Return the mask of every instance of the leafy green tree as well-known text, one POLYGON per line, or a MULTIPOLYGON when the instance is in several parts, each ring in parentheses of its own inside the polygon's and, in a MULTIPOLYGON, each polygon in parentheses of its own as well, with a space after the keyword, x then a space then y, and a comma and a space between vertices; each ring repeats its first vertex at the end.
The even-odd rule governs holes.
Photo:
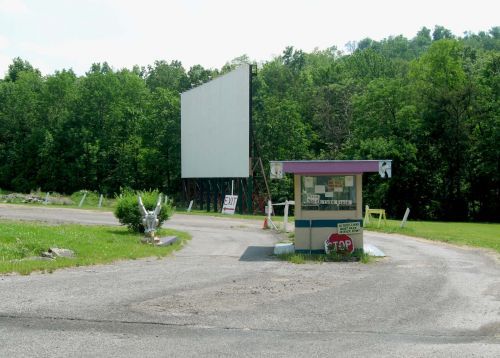
POLYGON ((151 112, 149 116, 145 118, 142 124, 143 129, 141 133, 143 145, 140 152, 139 172, 141 179, 141 187, 157 187, 167 193, 172 194, 176 192, 180 185, 180 99, 176 91, 159 88, 151 95, 151 112))
POLYGON ((185 91, 191 87, 191 83, 180 61, 171 61, 170 64, 165 61, 155 61, 154 66, 148 66, 146 77, 146 83, 150 90, 154 90, 157 88, 164 88, 181 92, 185 91))
POLYGON ((468 200, 472 217, 480 220, 497 221, 500 210, 500 148, 498 144, 500 140, 500 56, 497 52, 484 56, 478 64, 476 91, 474 98, 474 110, 471 117, 470 130, 470 144, 467 163, 470 189, 468 200))
POLYGON ((48 191, 65 191, 70 187, 70 183, 75 178, 68 179, 72 176, 68 171, 68 160, 67 153, 71 152, 72 144, 67 141, 66 124, 70 119, 73 113, 74 102, 76 98, 76 88, 77 78, 73 71, 62 70, 64 71, 58 71, 53 75, 46 77, 44 89, 42 96, 41 111, 42 119, 45 124, 44 129, 43 139, 39 144, 38 156, 39 158, 39 166, 36 181, 43 188, 48 191))
POLYGON ((314 132, 317 135, 316 148, 320 150, 318 155, 327 159, 337 158, 341 155, 344 144, 349 139, 352 126, 352 98, 354 89, 353 86, 336 83, 318 87, 314 94, 313 111, 313 116, 312 120, 314 132))
POLYGON ((450 30, 445 28, 442 26, 436 25, 433 32, 432 36, 434 41, 436 41, 444 39, 452 39, 455 37, 454 36, 450 30))
POLYGON ((40 116, 41 104, 41 95, 44 84, 39 74, 35 71, 21 71, 16 74, 15 82, 3 82, 2 87, 0 121, 0 130, 2 134, 0 142, 1 153, 0 162, 0 185, 20 191, 28 191, 36 186, 36 170, 39 164, 37 155, 39 143, 43 141, 45 134, 45 128, 40 116))
POLYGON ((8 71, 5 78, 5 82, 6 81, 16 82, 19 77, 20 73, 25 72, 31 72, 39 76, 41 75, 39 70, 34 68, 29 62, 21 59, 20 57, 15 57, 17 58, 14 58, 12 63, 8 67, 8 71))
POLYGON ((191 87, 194 87, 204 83, 207 82, 218 75, 217 74, 216 72, 208 69, 203 68, 201 65, 195 65, 190 68, 187 74, 189 78, 189 80, 191 87))
POLYGON ((472 88, 463 66, 463 48, 457 40, 442 40, 434 42, 427 52, 415 63, 412 69, 412 76, 419 103, 419 108, 422 112, 423 128, 426 134, 419 144, 424 154, 422 165, 426 173, 437 173, 438 179, 436 183, 437 188, 436 197, 440 204, 439 212, 435 214, 443 218, 457 220, 464 220, 467 216, 467 206, 464 189, 465 162, 467 158, 465 154, 469 149, 470 142, 468 130, 469 110, 472 98, 472 88))

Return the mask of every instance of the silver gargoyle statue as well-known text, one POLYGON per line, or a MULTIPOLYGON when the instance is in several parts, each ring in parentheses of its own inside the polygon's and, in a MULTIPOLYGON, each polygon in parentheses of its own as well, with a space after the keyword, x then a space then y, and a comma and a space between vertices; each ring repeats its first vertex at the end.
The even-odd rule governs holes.
POLYGON ((144 206, 140 195, 138 198, 140 212, 142 216, 142 222, 145 230, 146 242, 153 243, 159 240, 156 237, 156 232, 159 222, 158 216, 160 212, 161 208, 162 197, 160 193, 156 207, 153 211, 148 211, 144 206))

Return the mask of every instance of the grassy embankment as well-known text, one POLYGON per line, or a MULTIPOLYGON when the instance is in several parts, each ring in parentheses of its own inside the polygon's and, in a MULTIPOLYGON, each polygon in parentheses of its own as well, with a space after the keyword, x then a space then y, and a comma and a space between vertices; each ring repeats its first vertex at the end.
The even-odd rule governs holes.
POLYGON ((47 193, 39 190, 30 192, 29 194, 13 192, 0 189, 0 204, 6 204, 27 205, 45 207, 57 207, 70 208, 87 209, 103 211, 113 211, 117 199, 104 197, 101 203, 101 207, 99 207, 99 193, 88 191, 82 203, 82 206, 79 205, 84 195, 84 191, 75 192, 70 196, 52 192, 50 192, 47 198, 47 193), (48 203, 43 202, 48 198, 48 203))
POLYGON ((397 220, 387 220, 387 226, 382 222, 380 228, 377 228, 376 219, 371 223, 365 226, 365 230, 375 231, 389 233, 396 233, 438 241, 446 242, 459 245, 465 245, 490 249, 500 252, 500 224, 478 223, 450 222, 409 221, 404 228, 400 228, 401 221, 397 220))
POLYGON ((28 274, 34 271, 51 272, 58 268, 110 263, 118 260, 151 257, 161 258, 180 248, 190 237, 188 233, 171 230, 163 229, 158 233, 162 236, 176 235, 181 239, 171 246, 163 247, 157 247, 140 243, 141 235, 132 233, 122 227, 69 225, 60 225, 56 226, 35 222, 30 223, 13 221, 0 220, 0 273, 17 272, 21 274, 28 274), (46 251, 52 247, 64 248, 72 250, 76 253, 76 258, 58 258, 53 260, 43 261, 38 259, 34 260, 33 257, 39 257, 42 252, 46 251))

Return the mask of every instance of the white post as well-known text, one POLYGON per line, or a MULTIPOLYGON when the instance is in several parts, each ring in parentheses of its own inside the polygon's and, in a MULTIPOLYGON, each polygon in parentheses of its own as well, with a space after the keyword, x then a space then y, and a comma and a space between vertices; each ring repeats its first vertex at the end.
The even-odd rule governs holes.
POLYGON ((404 215, 403 219, 400 226, 402 228, 404 227, 407 221, 410 211, 410 210, 411 209, 407 208, 404 215))
POLYGON ((231 187, 231 195, 235 195, 233 194, 234 192, 234 180, 232 180, 231 187))
POLYGON ((166 194, 164 198, 164 203, 165 205, 168 204, 168 197, 166 194))
POLYGON ((365 212, 364 223, 365 225, 369 223, 370 222, 369 215, 370 217, 369 212, 369 206, 367 205, 365 205, 365 212))
POLYGON ((288 232, 287 223, 288 225, 288 219, 289 205, 289 201, 287 200, 285 201, 284 218, 284 224, 283 228, 285 232, 288 232))
POLYGON ((49 195, 49 191, 48 193, 47 191, 44 203, 46 206, 48 203, 49 195))
POLYGON ((187 212, 191 212, 193 203, 193 200, 191 200, 188 207, 187 212))
POLYGON ((273 208, 271 200, 268 200, 268 210, 267 217, 268 225, 272 226, 276 231, 277 229, 277 228, 273 221, 272 222, 271 215, 273 211, 273 208))
POLYGON ((103 195, 104 194, 100 194, 100 196, 98 206, 100 208, 102 207, 103 195))
POLYGON ((81 207, 83 204, 85 200, 87 193, 87 191, 85 191, 83 196, 78 206, 79 207, 81 207))

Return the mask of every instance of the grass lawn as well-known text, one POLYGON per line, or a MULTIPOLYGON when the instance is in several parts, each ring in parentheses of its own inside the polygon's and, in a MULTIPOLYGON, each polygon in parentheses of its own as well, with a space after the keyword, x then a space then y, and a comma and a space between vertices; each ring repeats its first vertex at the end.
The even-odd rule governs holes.
POLYGON ((365 226, 366 230, 376 231, 390 233, 398 233, 410 236, 418 237, 461 245, 466 245, 491 249, 500 252, 500 224, 474 223, 452 222, 432 222, 408 221, 404 228, 400 228, 401 221, 391 220, 387 220, 387 225, 381 224, 380 228, 376 228, 376 219, 375 222, 365 226))
POLYGON ((34 271, 51 272, 58 268, 110 263, 114 261, 125 259, 135 259, 145 257, 163 257, 180 248, 190 237, 188 233, 167 229, 163 229, 158 233, 162 236, 176 235, 181 239, 171 246, 163 247, 157 247, 140 243, 141 235, 131 233, 124 227, 68 225, 52 225, 34 222, 24 222, 0 220, 0 274, 4 273, 17 272, 21 274, 28 274, 34 271), (76 258, 59 258, 49 261, 31 260, 30 257, 38 256, 52 247, 69 249, 75 252, 76 258))

